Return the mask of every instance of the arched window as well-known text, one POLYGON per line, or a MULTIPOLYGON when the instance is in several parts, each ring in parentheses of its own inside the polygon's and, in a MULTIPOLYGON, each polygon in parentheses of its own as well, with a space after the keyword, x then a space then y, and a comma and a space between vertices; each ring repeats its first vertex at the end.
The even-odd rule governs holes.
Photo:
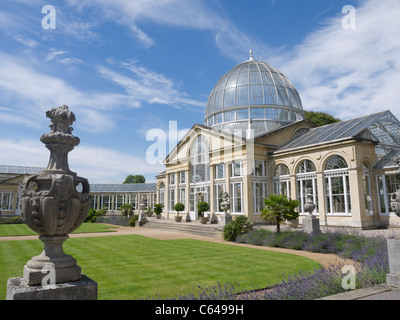
POLYGON ((307 201, 307 196, 309 193, 315 205, 316 203, 316 207, 314 213, 318 213, 318 206, 317 181, 316 168, 314 164, 311 160, 305 160, 301 162, 297 168, 296 176, 297 186, 297 196, 300 203, 300 213, 306 214, 307 212, 304 211, 304 206, 307 201))
POLYGON ((350 189, 348 171, 348 166, 346 160, 342 157, 338 155, 332 155, 327 161, 324 168, 326 206, 328 214, 351 214, 351 204, 350 189))
POLYGON ((205 137, 199 135, 194 142, 190 151, 190 168, 191 182, 194 183, 205 182, 210 180, 209 165, 209 150, 208 143, 205 137))
POLYGON ((287 166, 283 164, 279 164, 275 170, 273 179, 274 181, 274 193, 277 194, 282 194, 287 196, 290 197, 290 179, 289 170, 287 166))
POLYGON ((347 163, 344 158, 338 155, 332 155, 328 160, 325 165, 325 170, 348 169, 347 168, 347 163))

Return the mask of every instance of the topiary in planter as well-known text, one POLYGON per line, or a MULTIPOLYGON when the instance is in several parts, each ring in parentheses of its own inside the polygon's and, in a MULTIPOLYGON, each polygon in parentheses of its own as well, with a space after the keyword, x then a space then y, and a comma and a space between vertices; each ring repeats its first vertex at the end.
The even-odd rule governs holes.
POLYGON ((185 207, 184 204, 180 203, 176 203, 174 207, 175 211, 177 211, 177 216, 179 216, 179 212, 183 211, 185 207))

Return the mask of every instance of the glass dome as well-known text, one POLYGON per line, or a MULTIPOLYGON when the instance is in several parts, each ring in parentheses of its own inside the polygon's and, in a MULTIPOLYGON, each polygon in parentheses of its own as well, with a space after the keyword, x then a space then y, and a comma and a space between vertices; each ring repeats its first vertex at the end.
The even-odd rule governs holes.
POLYGON ((256 136, 292 122, 304 119, 303 107, 298 92, 290 81, 282 73, 265 62, 253 60, 252 54, 249 60, 239 64, 222 76, 213 89, 209 97, 207 104, 205 118, 205 124, 209 126, 231 132, 234 130, 242 130, 242 135, 246 137, 246 129, 250 128, 254 129, 254 136, 256 136))

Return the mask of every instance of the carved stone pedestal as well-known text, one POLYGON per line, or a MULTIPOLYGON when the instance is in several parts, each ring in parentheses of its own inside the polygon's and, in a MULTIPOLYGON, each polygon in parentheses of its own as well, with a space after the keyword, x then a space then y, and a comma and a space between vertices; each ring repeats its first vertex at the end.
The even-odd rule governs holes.
POLYGON ((303 220, 303 231, 307 233, 320 233, 320 226, 319 219, 316 217, 312 215, 307 215, 303 220))
POLYGON ((44 249, 42 253, 28 261, 23 270, 23 277, 28 285, 41 285, 43 279, 47 274, 47 272, 42 272, 47 268, 54 268, 55 274, 55 282, 60 283, 73 281, 77 281, 81 279, 81 268, 77 265, 77 261, 70 255, 65 254, 62 247, 64 241, 69 238, 66 234, 63 236, 39 236, 39 239, 43 241, 44 245, 44 249))
POLYGON ((228 224, 232 221, 232 216, 228 213, 224 213, 218 217, 218 220, 219 228, 222 229, 228 224))
POLYGON ((58 284, 54 285, 38 286, 29 286, 23 277, 8 279, 6 300, 97 300, 97 283, 83 274, 79 281, 58 284))
POLYGON ((389 274, 386 275, 386 279, 387 285, 393 287, 400 288, 400 239, 388 239, 387 241, 387 245, 389 264, 389 274))

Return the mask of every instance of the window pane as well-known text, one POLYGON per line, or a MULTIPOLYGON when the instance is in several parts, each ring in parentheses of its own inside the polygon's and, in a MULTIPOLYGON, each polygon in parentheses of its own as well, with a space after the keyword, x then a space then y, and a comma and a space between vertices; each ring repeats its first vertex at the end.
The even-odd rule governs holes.
POLYGON ((236 112, 237 121, 238 120, 243 120, 248 119, 248 109, 238 109, 236 112))
POLYGON ((251 119, 264 119, 264 108, 251 108, 251 119))
POLYGON ((334 155, 329 158, 325 166, 325 170, 341 169, 349 167, 347 165, 347 163, 343 157, 336 155, 334 155))

